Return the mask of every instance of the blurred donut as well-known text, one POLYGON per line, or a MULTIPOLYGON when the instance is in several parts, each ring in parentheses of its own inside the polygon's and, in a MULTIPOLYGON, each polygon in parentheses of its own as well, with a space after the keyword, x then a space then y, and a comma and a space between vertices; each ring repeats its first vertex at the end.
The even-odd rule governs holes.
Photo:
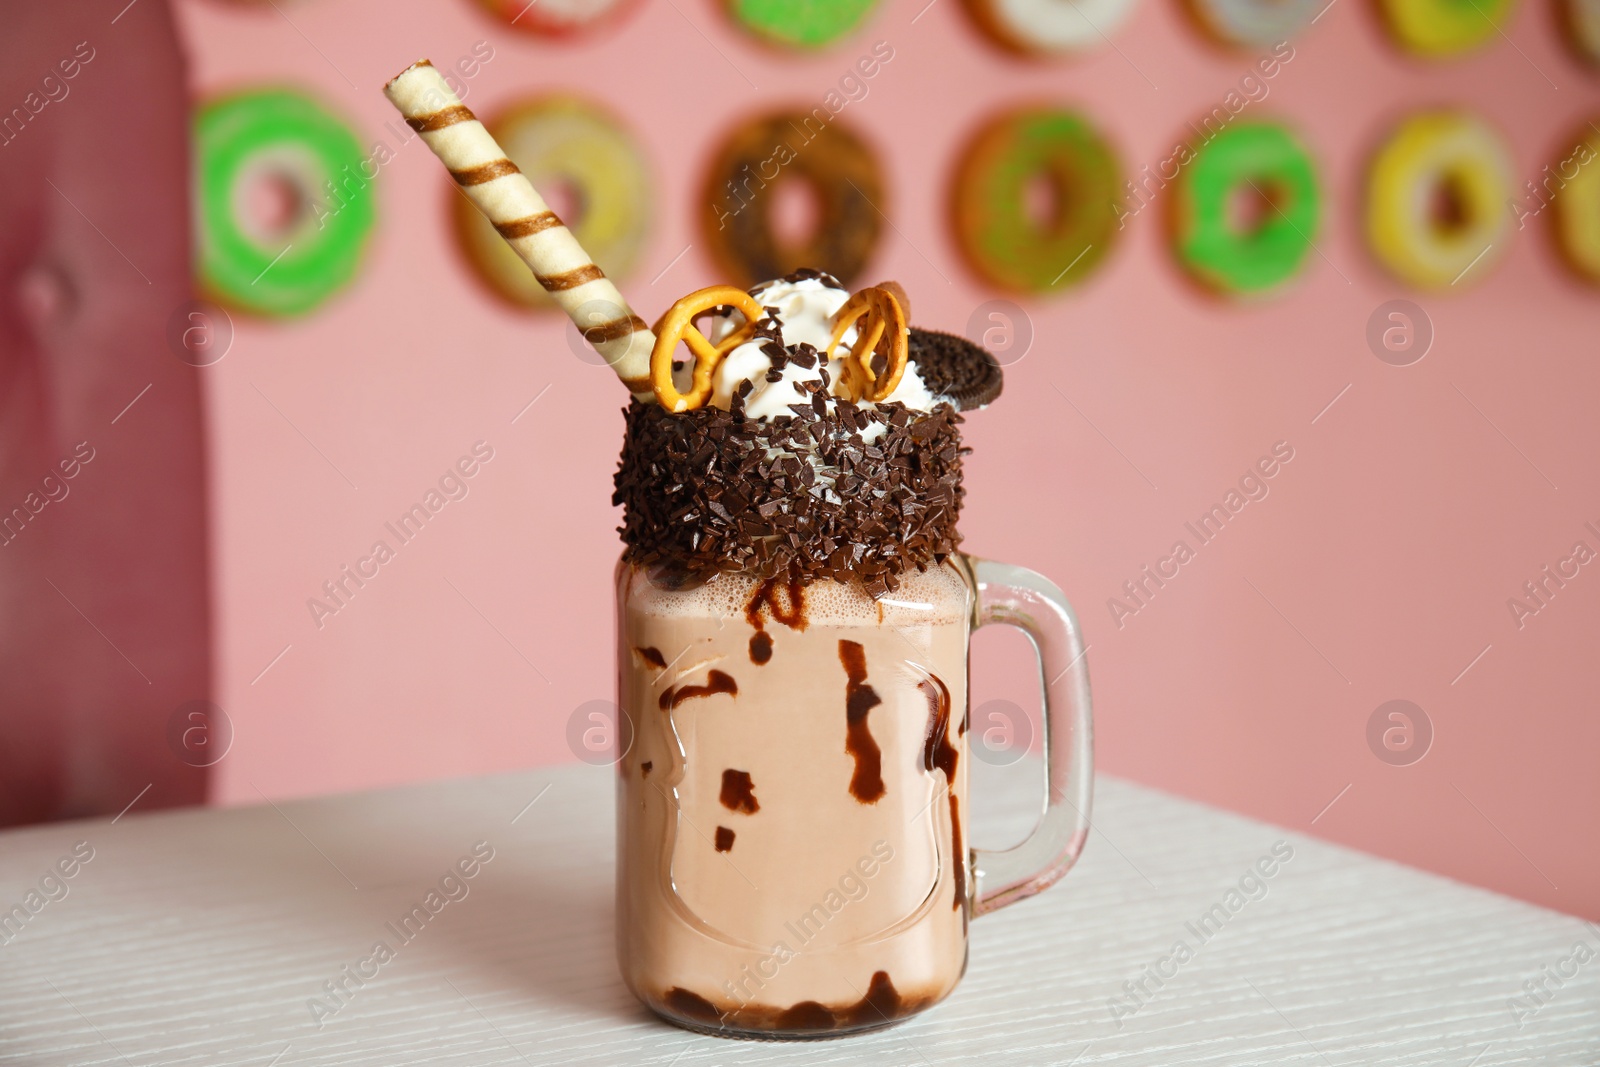
POLYGON ((586 33, 599 29, 619 18, 637 5, 638 0, 513 0, 479 0, 481 5, 509 26, 526 32, 543 36, 565 36, 586 33))
POLYGON ((1121 27, 1131 13, 1135 0, 966 0, 966 8, 981 28, 1002 45, 1018 52, 1041 54, 1079 53, 1100 47, 1121 27))
POLYGON ((1402 49, 1415 55, 1437 58, 1456 55, 1481 46, 1496 36, 1510 19, 1517 0, 1381 0, 1380 6, 1390 35, 1402 49))
MULTIPOLYGON (((647 160, 629 132, 598 105, 570 96, 549 94, 517 102, 485 124, 510 158, 545 196, 560 205, 564 220, 592 259, 610 277, 624 277, 638 260, 649 232, 652 213, 652 188, 647 160)), ((556 309, 556 304, 494 227, 465 197, 450 194, 457 238, 475 272, 498 296, 527 308, 556 309)))
POLYGON ((886 203, 880 165, 867 144, 835 119, 821 126, 812 112, 778 112, 750 120, 732 129, 714 153, 704 182, 702 230, 719 269, 735 283, 746 285, 785 275, 803 266, 830 272, 846 285, 859 275, 877 245, 886 203), (810 190, 816 210, 809 232, 797 240, 784 240, 775 232, 773 215, 778 189, 785 182, 801 182, 810 190))
POLYGON ((1588 63, 1600 65, 1600 0, 1566 0, 1560 6, 1565 39, 1570 49, 1581 59, 1588 63))
POLYGON ((1376 153, 1367 182, 1366 233, 1376 256, 1397 278, 1422 288, 1440 289, 1454 286, 1470 269, 1476 281, 1508 243, 1511 214, 1505 209, 1512 186, 1510 164, 1500 139, 1484 122, 1464 113, 1442 111, 1421 113, 1405 120, 1376 153))
POLYGON ((203 290, 219 303, 238 310, 270 316, 295 316, 311 311, 353 278, 375 219, 371 182, 378 164, 366 158, 352 129, 310 97, 286 89, 242 91, 212 100, 201 108, 195 119, 198 272, 203 290))
POLYGON ((1179 174, 1171 211, 1175 250, 1182 266, 1195 278, 1217 292, 1257 295, 1286 281, 1300 269, 1312 245, 1321 217, 1321 202, 1312 161, 1304 147, 1285 127, 1274 123, 1244 121, 1229 125, 1199 149, 1195 159, 1179 174), (1241 221, 1233 211, 1241 201, 1258 205, 1259 217, 1241 221))
POLYGON ((1188 0, 1187 7, 1206 32, 1222 44, 1241 47, 1268 48, 1296 37, 1325 7, 1328 0, 1188 0))
POLYGON ((1593 284, 1600 284, 1600 161, 1600 134, 1595 128, 1600 122, 1598 116, 1593 124, 1586 125, 1576 139, 1577 148, 1572 157, 1577 166, 1576 173, 1553 199, 1555 237, 1563 257, 1576 274, 1593 284))
POLYGON ((813 49, 826 46, 854 31, 878 0, 746 0, 729 0, 731 14, 737 23, 767 42, 792 48, 813 49))
POLYGON ((1075 284, 1093 272, 1113 244, 1119 228, 1111 205, 1120 197, 1119 166, 1109 146, 1087 120, 1074 112, 1047 108, 1027 108, 1003 114, 980 129, 959 159, 951 199, 956 239, 973 268, 990 283, 1010 290, 1030 292, 1075 284))

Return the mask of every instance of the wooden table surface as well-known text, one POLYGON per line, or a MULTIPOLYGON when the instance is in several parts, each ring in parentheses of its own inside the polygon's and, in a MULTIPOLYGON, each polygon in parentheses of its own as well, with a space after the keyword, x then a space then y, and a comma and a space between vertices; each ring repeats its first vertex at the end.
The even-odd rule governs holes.
MULTIPOLYGON (((308 1065, 723 1064, 931 1064, 1387 1065, 1600 1065, 1600 927, 1109 778, 1098 783, 1094 831, 1081 864, 1054 890, 973 923, 969 972, 953 996, 927 1014, 879 1034, 815 1043, 746 1043, 694 1035, 654 1020, 624 990, 612 950, 612 771, 580 766, 229 810, 194 810, 45 826, 0 834, 0 909, 22 904, 25 917, 0 926, 0 1064, 194 1065, 256 1067, 308 1065), (406 941, 392 929, 473 848, 493 855, 406 941)), ((995 848, 1020 838, 1038 810, 1037 764, 1025 761, 1005 770, 974 765, 974 840, 995 848)))

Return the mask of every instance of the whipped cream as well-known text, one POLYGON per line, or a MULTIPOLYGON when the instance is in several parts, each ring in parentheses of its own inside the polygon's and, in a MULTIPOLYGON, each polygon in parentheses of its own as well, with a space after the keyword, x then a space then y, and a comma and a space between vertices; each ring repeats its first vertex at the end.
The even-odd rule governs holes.
MULTIPOLYGON (((845 397, 843 364, 857 335, 854 326, 844 333, 835 351, 827 352, 835 316, 851 295, 847 289, 833 287, 820 279, 809 278, 797 281, 775 280, 755 290, 755 300, 765 308, 774 308, 785 346, 791 349, 802 343, 814 346, 821 358, 809 369, 792 360, 783 367, 776 382, 766 381, 774 361, 761 350, 769 341, 759 336, 730 350, 714 372, 711 405, 729 410, 734 395, 745 381, 754 385, 744 402, 744 411, 750 417, 764 420, 794 414, 789 405, 810 404, 810 397, 798 388, 801 383, 819 381, 825 358, 832 395, 845 397)), ((901 403, 915 412, 928 413, 944 399, 928 390, 914 362, 908 362, 900 382, 884 403, 901 403)), ((716 343, 745 321, 736 313, 713 318, 709 340, 716 343)), ((870 400, 859 400, 856 406, 869 409, 875 406, 870 400)), ((875 438, 883 427, 869 427, 875 438)))

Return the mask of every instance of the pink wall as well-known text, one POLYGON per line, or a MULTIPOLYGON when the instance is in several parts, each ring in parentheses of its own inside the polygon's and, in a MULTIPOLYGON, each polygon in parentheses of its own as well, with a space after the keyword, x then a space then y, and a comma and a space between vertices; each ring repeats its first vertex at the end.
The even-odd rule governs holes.
MULTIPOLYGON (((1466 104, 1507 136, 1520 181, 1570 151, 1569 134, 1600 109, 1600 81, 1564 52, 1549 3, 1525 3, 1502 41, 1462 61, 1424 66, 1397 55, 1363 2, 1344 0, 1310 29, 1254 114, 1289 119, 1315 152, 1329 199, 1319 254, 1282 298, 1241 309, 1206 299, 1174 272, 1157 211, 1142 213, 1086 286, 1028 307, 1040 337, 994 410, 971 418, 967 547, 1053 574, 1078 604, 1090 641, 1102 769, 1565 910, 1600 918, 1596 691, 1600 580, 1587 569, 1519 631, 1505 601, 1600 523, 1595 338, 1600 293, 1569 280, 1539 226, 1522 233, 1483 283, 1442 297, 1408 293, 1372 265, 1356 226, 1363 161, 1396 116, 1424 103, 1466 104), (1105 604, 1280 439, 1295 457, 1229 528, 1120 629, 1105 604), (1369 313, 1396 295, 1422 303, 1438 331, 1431 354, 1406 369, 1379 363, 1363 340, 1369 313), (1420 704, 1436 730, 1432 752, 1413 766, 1386 766, 1367 748, 1366 723, 1379 704, 1400 697, 1420 704)), ((235 748, 217 769, 215 796, 228 803, 566 761, 570 709, 611 694, 609 572, 618 549, 608 495, 624 397, 609 373, 570 355, 560 321, 507 312, 463 269, 448 224, 449 189, 438 164, 413 140, 378 179, 380 226, 357 284, 317 315, 290 326, 241 321, 232 353, 204 372, 211 408, 219 626, 218 700, 237 724, 235 748), (471 488, 319 631, 305 603, 479 439, 495 450, 471 488)), ((842 116, 882 151, 895 220, 866 275, 905 282, 923 325, 959 331, 988 292, 961 263, 944 220, 945 181, 959 145, 984 116, 1009 101, 1066 101, 1094 116, 1130 169, 1164 158, 1187 120, 1219 103, 1253 59, 1207 45, 1170 0, 1146 0, 1109 49, 1079 62, 1020 64, 979 38, 958 3, 886 3, 859 35, 815 57, 773 53, 736 32, 711 0, 656 0, 594 42, 554 46, 506 30, 464 0, 396 5, 363 0, 255 6, 184 0, 178 10, 199 92, 267 79, 311 86, 373 137, 391 140, 380 84, 417 56, 448 62, 485 38, 497 49, 467 101, 484 112, 529 91, 581 88, 630 120, 657 169, 659 222, 641 266, 623 286, 648 319, 685 291, 718 280, 693 225, 702 159, 740 115, 784 101, 813 106, 874 40, 890 41, 896 57, 842 116)), ((1013 644, 981 641, 975 700, 1027 693, 1013 644)))

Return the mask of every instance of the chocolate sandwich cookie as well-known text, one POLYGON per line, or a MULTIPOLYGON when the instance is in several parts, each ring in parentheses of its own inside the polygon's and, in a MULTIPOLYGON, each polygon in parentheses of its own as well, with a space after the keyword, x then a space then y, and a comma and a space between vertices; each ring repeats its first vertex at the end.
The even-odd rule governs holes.
POLYGON ((983 407, 997 399, 1003 388, 1003 370, 988 350, 962 337, 942 332, 911 327, 909 335, 909 355, 927 387, 934 394, 950 398, 962 412, 983 407))

